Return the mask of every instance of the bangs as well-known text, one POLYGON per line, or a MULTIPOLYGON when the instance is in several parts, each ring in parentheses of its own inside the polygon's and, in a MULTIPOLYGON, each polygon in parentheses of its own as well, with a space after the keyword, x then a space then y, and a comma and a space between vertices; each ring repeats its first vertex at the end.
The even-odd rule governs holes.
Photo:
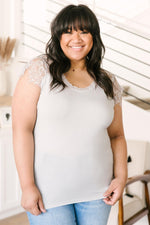
POLYGON ((58 27, 57 28, 55 26, 55 34, 57 33, 58 37, 59 36, 68 31, 68 29, 71 30, 78 30, 78 29, 83 31, 85 30, 93 35, 97 32, 99 32, 99 30, 97 30, 97 22, 95 17, 89 8, 83 7, 81 5, 77 6, 73 6, 69 8, 68 9, 66 14, 66 11, 62 11, 59 16, 59 22, 57 23, 58 27), (96 20, 96 24, 95 22, 96 20), (58 31, 57 29, 58 28, 58 31))
POLYGON ((78 29, 83 31, 84 30, 89 31, 87 32, 93 33, 92 25, 90 20, 89 17, 89 16, 82 14, 78 12, 70 12, 70 14, 66 16, 64 21, 62 25, 62 29, 60 30, 61 34, 65 32, 69 29, 71 30, 75 29, 73 30, 78 30, 78 29))

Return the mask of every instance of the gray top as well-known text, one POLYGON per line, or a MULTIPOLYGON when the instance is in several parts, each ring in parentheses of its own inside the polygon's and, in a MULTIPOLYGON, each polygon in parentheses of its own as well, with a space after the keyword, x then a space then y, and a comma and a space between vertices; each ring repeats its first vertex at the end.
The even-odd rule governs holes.
POLYGON ((121 89, 115 77, 110 74, 112 80, 114 85, 114 90, 115 98, 114 100, 107 97, 102 88, 96 85, 95 80, 87 88, 80 88, 73 86, 63 74, 63 80, 67 86, 62 92, 58 92, 62 87, 51 90, 49 85, 52 79, 52 77, 49 72, 48 67, 43 56, 31 60, 27 65, 25 69, 28 70, 28 80, 41 88, 41 92, 37 106, 37 118, 34 131, 35 149, 35 177, 36 183, 42 195, 45 207, 48 208, 79 202, 93 200, 102 198, 112 179, 113 165, 112 151, 109 137, 107 132, 107 128, 112 122, 114 114, 114 104, 121 104, 121 89))

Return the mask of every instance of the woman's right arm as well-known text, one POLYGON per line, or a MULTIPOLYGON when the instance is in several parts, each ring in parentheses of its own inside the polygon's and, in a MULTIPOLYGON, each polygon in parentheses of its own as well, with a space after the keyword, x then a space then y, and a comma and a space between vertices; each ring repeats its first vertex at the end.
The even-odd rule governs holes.
POLYGON ((18 81, 13 97, 12 106, 12 115, 13 137, 13 144, 15 160, 18 173, 22 191, 22 206, 28 211, 35 215, 39 215, 41 212, 45 212, 45 210, 40 192, 39 191, 35 184, 34 177, 34 143, 33 130, 35 125, 36 117, 36 108, 40 93, 40 87, 32 82, 29 82, 30 70, 29 72, 28 68, 18 81))

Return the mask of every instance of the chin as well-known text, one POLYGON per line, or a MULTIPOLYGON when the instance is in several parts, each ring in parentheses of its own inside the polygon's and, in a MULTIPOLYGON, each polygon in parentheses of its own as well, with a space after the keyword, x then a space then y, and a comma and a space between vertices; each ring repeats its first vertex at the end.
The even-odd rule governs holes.
POLYGON ((85 59, 87 57, 85 56, 81 57, 69 57, 70 60, 75 61, 80 61, 85 59))

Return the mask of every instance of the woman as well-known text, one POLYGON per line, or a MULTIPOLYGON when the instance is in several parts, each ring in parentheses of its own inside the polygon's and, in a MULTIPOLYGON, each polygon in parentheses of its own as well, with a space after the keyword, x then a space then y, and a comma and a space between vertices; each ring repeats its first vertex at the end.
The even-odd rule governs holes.
POLYGON ((22 189, 22 205, 27 212, 30 223, 38 225, 53 225, 57 224, 61 225, 106 225, 111 206, 115 204, 121 196, 126 182, 127 173, 126 162, 126 143, 122 123, 121 100, 121 89, 114 76, 101 68, 101 64, 104 51, 104 47, 100 35, 99 25, 96 17, 90 9, 84 5, 69 5, 60 11, 54 20, 51 25, 51 38, 46 47, 46 54, 38 57, 30 61, 27 65, 24 73, 19 80, 13 98, 13 138, 15 159, 22 189))

